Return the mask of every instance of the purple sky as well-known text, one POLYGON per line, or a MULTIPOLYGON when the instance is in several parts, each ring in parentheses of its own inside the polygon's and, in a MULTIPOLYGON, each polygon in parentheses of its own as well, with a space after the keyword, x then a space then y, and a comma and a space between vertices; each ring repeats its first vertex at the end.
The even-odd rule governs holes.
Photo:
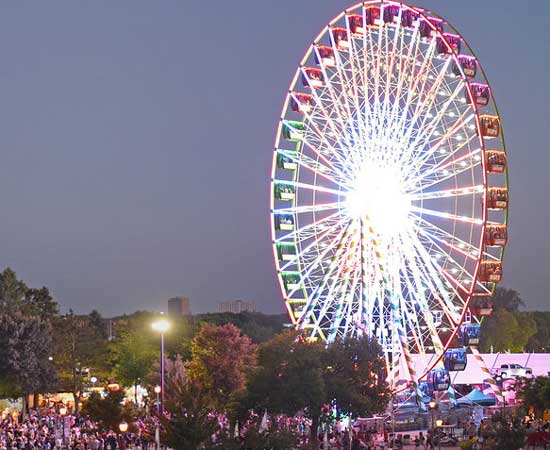
MULTIPOLYGON (((214 311, 218 302, 236 298, 256 301, 263 312, 279 312, 284 310, 275 277, 269 230, 269 178, 274 136, 282 102, 295 67, 320 28, 349 3, 338 0, 219 1, 185 0, 143 0, 78 2, 63 0, 47 2, 21 0, 2 4, 0 11, 0 184, 2 218, 0 228, 0 266, 10 266, 31 286, 47 285, 64 308, 87 312, 94 308, 106 315, 163 307, 170 295, 189 295, 193 312, 214 311)), ((550 127, 550 97, 548 85, 550 36, 547 31, 550 1, 530 0, 527 8, 509 0, 468 0, 449 2, 426 0, 417 5, 434 9, 457 27, 476 52, 489 77, 501 113, 509 152, 511 193, 510 244, 505 257, 505 285, 520 291, 530 309, 550 309, 547 295, 550 248, 547 232, 549 221, 550 151, 546 134, 550 127)))

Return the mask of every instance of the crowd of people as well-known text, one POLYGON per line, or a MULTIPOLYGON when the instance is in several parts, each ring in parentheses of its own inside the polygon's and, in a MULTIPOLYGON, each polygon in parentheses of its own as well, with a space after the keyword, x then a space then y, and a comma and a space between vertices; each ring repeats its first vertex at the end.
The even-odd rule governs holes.
POLYGON ((138 431, 128 432, 100 432, 95 423, 88 419, 71 415, 61 416, 58 412, 50 411, 41 413, 37 410, 32 410, 24 415, 3 413, 0 422, 0 450, 59 450, 63 449, 76 450, 151 450, 156 448, 155 434, 148 432, 138 424, 138 431))

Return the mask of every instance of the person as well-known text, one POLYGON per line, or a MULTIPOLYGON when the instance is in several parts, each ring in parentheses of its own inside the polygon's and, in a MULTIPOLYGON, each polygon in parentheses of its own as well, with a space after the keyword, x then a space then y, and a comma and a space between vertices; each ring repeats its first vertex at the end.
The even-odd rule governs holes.
POLYGON ((425 449, 434 449, 433 436, 430 430, 428 430, 426 438, 426 444, 425 449))

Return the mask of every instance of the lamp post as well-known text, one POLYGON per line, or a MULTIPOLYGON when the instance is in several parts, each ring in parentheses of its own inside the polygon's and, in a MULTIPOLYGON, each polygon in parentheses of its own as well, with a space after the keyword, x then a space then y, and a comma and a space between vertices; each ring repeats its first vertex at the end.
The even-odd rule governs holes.
MULTIPOLYGON (((437 419, 436 421, 436 425, 438 429, 443 425, 443 420, 441 419, 437 419)), ((439 433, 438 444, 438 450, 441 450, 441 443, 442 433, 443 432, 439 433)))
POLYGON ((434 411, 437 405, 436 402, 432 400, 432 401, 429 402, 430 413, 431 417, 431 424, 432 434, 434 430, 434 423, 435 415, 434 411))
POLYGON ((67 413, 67 409, 64 405, 59 408, 59 414, 61 415, 62 425, 62 440, 64 446, 66 444, 65 433, 65 417, 67 413))
POLYGON ((169 322, 165 319, 161 319, 153 322, 152 326, 153 330, 159 332, 161 336, 161 387, 160 385, 161 393, 160 391, 161 397, 160 409, 162 413, 164 410, 164 394, 165 390, 164 381, 164 337, 165 332, 169 329, 169 322))

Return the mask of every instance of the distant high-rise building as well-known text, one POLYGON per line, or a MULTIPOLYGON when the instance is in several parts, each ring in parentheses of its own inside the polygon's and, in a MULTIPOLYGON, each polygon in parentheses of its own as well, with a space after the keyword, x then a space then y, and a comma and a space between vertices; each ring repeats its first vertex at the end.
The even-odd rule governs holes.
POLYGON ((181 296, 179 297, 173 297, 168 300, 168 314, 175 316, 190 316, 190 303, 188 297, 181 296))
POLYGON ((233 300, 235 301, 220 302, 218 308, 219 312, 224 313, 224 312, 239 313, 247 311, 248 312, 256 312, 256 306, 255 302, 248 302, 240 300, 233 300))

